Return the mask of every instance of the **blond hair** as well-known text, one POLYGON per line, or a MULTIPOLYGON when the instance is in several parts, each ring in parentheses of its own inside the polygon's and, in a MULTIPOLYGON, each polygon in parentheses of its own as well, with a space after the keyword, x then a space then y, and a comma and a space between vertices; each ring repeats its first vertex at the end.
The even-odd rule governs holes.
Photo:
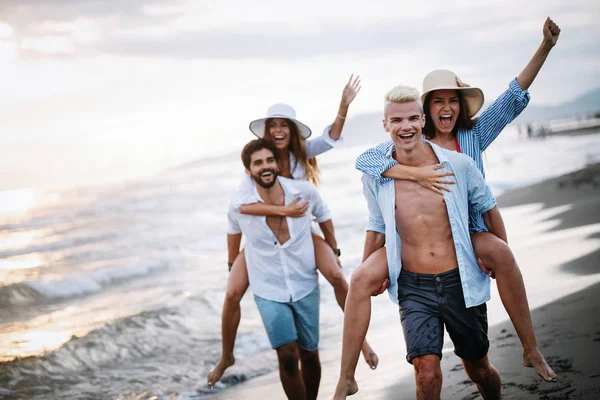
POLYGON ((387 111, 390 104, 395 103, 401 104, 415 102, 417 103, 422 113, 423 111, 423 107, 419 91, 415 88, 407 86, 397 86, 392 89, 385 95, 384 102, 384 115, 387 116, 387 111))

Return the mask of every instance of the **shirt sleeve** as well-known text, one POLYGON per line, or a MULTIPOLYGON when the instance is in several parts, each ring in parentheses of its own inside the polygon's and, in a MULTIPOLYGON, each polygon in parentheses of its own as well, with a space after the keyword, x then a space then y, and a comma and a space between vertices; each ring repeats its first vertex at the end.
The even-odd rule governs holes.
POLYGON ((227 234, 237 234, 242 233, 241 229, 239 225, 239 206, 238 201, 236 196, 237 192, 231 196, 231 197, 227 214, 228 219, 228 223, 227 234))
POLYGON ((332 125, 328 125, 324 130, 322 134, 316 138, 305 141, 305 147, 308 159, 312 158, 329 150, 335 147, 337 147, 343 144, 343 137, 341 137, 337 140, 331 139, 330 133, 332 125))
POLYGON ((522 90, 515 77, 509 84, 509 88, 492 103, 481 115, 474 126, 473 131, 479 142, 480 150, 483 151, 494 141, 506 125, 513 121, 526 107, 531 99, 528 90, 522 90))
POLYGON ((393 144, 392 140, 369 149, 358 156, 355 163, 355 168, 377 181, 380 185, 386 182, 394 180, 391 178, 383 177, 382 174, 387 170, 396 165, 398 163, 392 158, 387 156, 389 149, 393 144))
POLYGON ((466 157, 467 166, 467 182, 469 206, 473 208, 482 214, 486 213, 496 206, 496 200, 481 173, 472 159, 466 157))
POLYGON ((330 211, 327 205, 322 199, 319 194, 316 188, 310 183, 306 182, 309 194, 311 210, 312 215, 313 215, 318 223, 321 223, 332 219, 330 211))
POLYGON ((367 202, 369 217, 367 230, 385 234, 385 224, 382 213, 376 198, 375 191, 376 180, 364 173, 362 178, 363 188, 363 192, 367 202))

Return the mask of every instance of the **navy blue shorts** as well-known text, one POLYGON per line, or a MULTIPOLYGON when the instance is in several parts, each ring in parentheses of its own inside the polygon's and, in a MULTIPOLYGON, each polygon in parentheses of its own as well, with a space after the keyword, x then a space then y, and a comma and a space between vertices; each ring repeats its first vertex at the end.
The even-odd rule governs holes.
POLYGON ((398 280, 398 295, 401 320, 407 348, 407 361, 412 364, 412 360, 417 357, 430 354, 435 354, 442 358, 442 352, 445 326, 454 345, 456 356, 466 360, 478 360, 484 357, 489 349, 487 313, 486 303, 474 307, 466 308, 458 268, 439 274, 419 274, 402 270, 398 280))

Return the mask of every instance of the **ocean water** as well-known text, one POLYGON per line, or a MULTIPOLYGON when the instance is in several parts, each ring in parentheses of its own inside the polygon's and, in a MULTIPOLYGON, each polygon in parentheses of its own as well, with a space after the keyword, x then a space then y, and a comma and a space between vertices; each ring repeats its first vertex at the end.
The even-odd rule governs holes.
MULTIPOLYGON (((243 167, 236 156, 203 160, 164 172, 150 179, 108 186, 45 192, 26 190, 0 192, 0 399, 146 399, 153 398, 201 399, 215 394, 205 387, 205 377, 220 355, 220 312, 226 285, 226 212, 229 195, 239 182, 243 167)), ((579 169, 587 164, 600 162, 600 135, 525 140, 509 127, 486 152, 486 174, 495 194, 579 169)), ((354 159, 367 146, 336 149, 319 157, 323 177, 320 192, 332 211, 345 272, 348 277, 360 261, 366 223, 366 209, 358 172, 353 169, 354 159)), ((277 364, 250 294, 242 301, 242 320, 236 344, 236 364, 215 391, 275 370, 277 364)), ((322 277, 322 343, 340 335, 342 317, 329 284, 322 277)))

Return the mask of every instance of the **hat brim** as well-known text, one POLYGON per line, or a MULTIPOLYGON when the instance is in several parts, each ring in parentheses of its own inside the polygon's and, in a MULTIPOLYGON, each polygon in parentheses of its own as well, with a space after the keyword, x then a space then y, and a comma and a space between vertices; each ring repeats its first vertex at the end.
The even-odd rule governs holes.
POLYGON ((482 90, 476 87, 437 87, 439 88, 434 88, 423 93, 421 97, 422 102, 425 103, 427 95, 433 91, 442 90, 460 90, 463 96, 464 101, 466 108, 468 118, 473 118, 481 109, 484 103, 484 95, 482 90))
MULTIPOLYGON (((265 123, 268 119, 277 118, 279 117, 270 117, 268 118, 263 118, 255 120, 249 123, 249 127, 250 131, 260 139, 264 138, 265 127, 265 123)), ((312 132, 310 128, 306 125, 299 121, 295 119, 284 117, 281 118, 290 120, 294 122, 297 126, 303 138, 307 139, 311 136, 312 132)))

